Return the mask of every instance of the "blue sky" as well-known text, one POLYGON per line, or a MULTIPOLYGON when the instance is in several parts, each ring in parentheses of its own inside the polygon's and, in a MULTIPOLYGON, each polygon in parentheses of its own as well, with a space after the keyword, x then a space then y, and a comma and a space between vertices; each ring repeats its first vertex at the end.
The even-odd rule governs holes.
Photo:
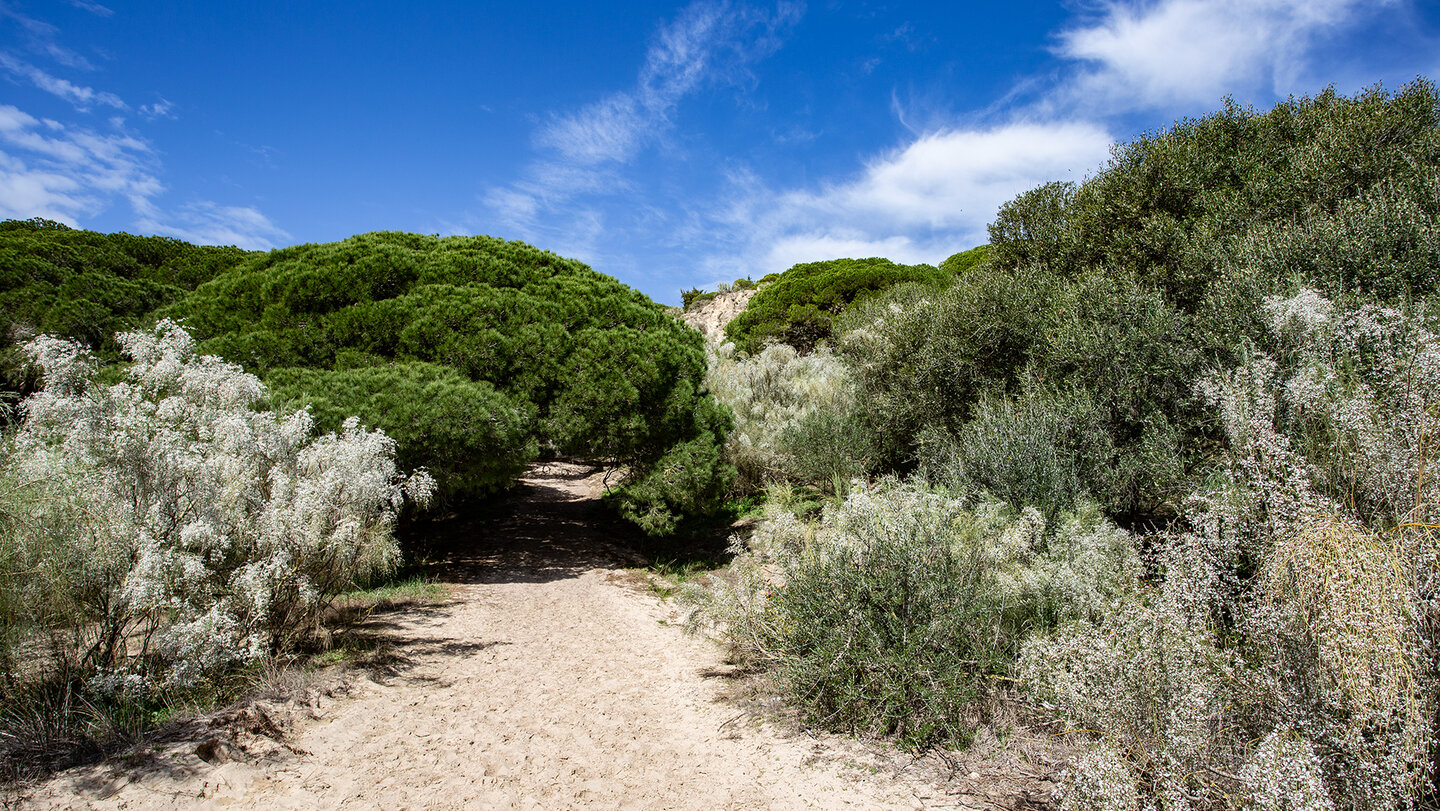
POLYGON ((491 234, 579 258, 665 302, 678 303, 679 291, 824 258, 879 255, 903 262, 931 262, 986 241, 985 228, 999 203, 1044 181, 1084 178, 1104 163, 1110 143, 1216 109, 1226 95, 1260 107, 1331 85, 1348 94, 1380 82, 1392 90, 1420 76, 1440 78, 1440 3, 1417 0, 1106 0, 909 3, 831 2, 534 2, 385 4, 365 0, 226 3, 0 0, 0 218, 42 216, 97 230, 168 234, 199 242, 263 248, 336 239, 371 230, 491 234))

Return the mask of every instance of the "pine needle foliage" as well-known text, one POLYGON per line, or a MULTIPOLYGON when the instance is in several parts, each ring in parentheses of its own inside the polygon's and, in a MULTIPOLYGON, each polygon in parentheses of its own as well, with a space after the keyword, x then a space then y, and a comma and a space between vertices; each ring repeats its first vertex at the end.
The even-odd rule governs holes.
POLYGON ((904 266, 879 258, 841 259, 797 264, 762 286, 743 312, 726 326, 726 335, 743 353, 758 353, 769 341, 786 343, 806 353, 831 336, 833 319, 856 301, 898 284, 913 282, 938 285, 949 279, 951 274, 929 265, 904 266))
POLYGON ((441 473, 442 498, 480 497, 506 485, 538 453, 564 454, 623 469, 615 501, 626 516, 644 516, 647 530, 667 532, 686 510, 711 510, 728 484, 729 472, 715 451, 729 429, 725 414, 704 389, 704 340, 642 294, 578 262, 520 243, 488 237, 440 237, 379 231, 335 243, 303 245, 258 255, 210 281, 172 310, 194 330, 204 350, 233 360, 269 382, 290 402, 310 402, 323 423, 344 412, 393 434, 405 459, 441 473))
POLYGON ((197 246, 169 237, 143 237, 123 233, 105 234, 72 228, 48 219, 0 221, 0 371, 8 388, 29 392, 34 381, 25 379, 22 370, 25 365, 19 346, 43 333, 68 338, 94 348, 103 359, 116 360, 121 354, 114 335, 143 325, 154 310, 174 302, 217 273, 238 263, 251 253, 236 248, 197 246))

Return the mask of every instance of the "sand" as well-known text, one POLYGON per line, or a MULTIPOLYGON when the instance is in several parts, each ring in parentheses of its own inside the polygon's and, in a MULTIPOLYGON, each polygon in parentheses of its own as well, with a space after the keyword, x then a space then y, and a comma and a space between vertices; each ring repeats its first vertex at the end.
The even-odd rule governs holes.
POLYGON ((731 808, 995 808, 978 786, 961 775, 949 781, 933 766, 877 744, 804 732, 782 721, 770 721, 725 697, 735 682, 714 643, 684 635, 675 623, 676 608, 637 585, 633 558, 594 527, 599 478, 588 468, 556 464, 531 470, 510 513, 452 544, 444 568, 450 600, 388 614, 377 622, 398 657, 389 672, 374 671, 330 696, 317 692, 300 706, 253 705, 209 720, 230 737, 198 731, 145 753, 69 770, 28 791, 23 805, 40 808, 507 808, 708 809, 731 808))

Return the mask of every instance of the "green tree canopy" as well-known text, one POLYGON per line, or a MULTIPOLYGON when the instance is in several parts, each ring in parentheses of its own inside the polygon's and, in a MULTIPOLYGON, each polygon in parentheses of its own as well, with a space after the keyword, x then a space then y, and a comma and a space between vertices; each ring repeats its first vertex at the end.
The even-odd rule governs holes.
MULTIPOLYGON (((555 452, 625 467, 629 485, 617 496, 625 513, 651 517, 646 527, 662 532, 676 520, 675 505, 697 506, 694 498, 638 487, 678 448, 724 440, 725 418, 705 391, 703 340, 642 294, 576 261, 523 244, 489 237, 440 237, 377 231, 334 243, 295 246, 255 256, 207 283, 173 310, 203 342, 202 349, 247 366, 293 402, 310 402, 323 419, 350 412, 398 437, 402 462, 431 467, 450 496, 478 495, 505 484, 538 452, 555 452)), ((712 464, 702 473, 692 470, 689 483, 711 494, 725 475, 723 465, 712 464)))
POLYGON ((250 253, 237 248, 196 246, 173 238, 136 236, 124 233, 106 234, 71 228, 55 221, 39 219, 0 221, 0 371, 12 387, 18 385, 19 364, 13 348, 38 334, 60 335, 93 347, 105 359, 120 357, 114 335, 141 325, 156 309, 178 300, 199 284, 240 261, 250 253))
POLYGON ((798 264, 778 276, 767 277, 744 311, 726 326, 726 335, 742 351, 754 353, 771 341, 788 343, 803 351, 808 351, 821 341, 830 337, 834 318, 856 301, 898 284, 916 282, 939 285, 951 278, 950 274, 929 265, 900 265, 881 258, 840 259, 798 264))
POLYGON ((1421 80, 1392 95, 1378 87, 1349 98, 1329 90, 1314 97, 1294 98, 1262 113, 1229 101, 1221 111, 1115 146, 1108 167, 1082 184, 1053 183, 1025 193, 1003 207, 990 228, 994 261, 1004 268, 1033 264, 1068 278, 1097 267, 1155 284, 1182 310, 1204 309, 1208 298, 1238 274, 1255 275, 1266 287, 1300 279, 1333 295, 1387 298, 1428 295, 1440 285, 1440 237, 1435 226, 1440 213, 1440 100, 1432 83, 1421 80))
POLYGON ((1196 386, 1210 370, 1239 367, 1252 352, 1276 350, 1261 306, 1266 298, 1309 286, 1340 302, 1397 304, 1436 296, 1440 281, 1440 100, 1433 85, 1421 80, 1392 95, 1377 88, 1348 98, 1331 92, 1290 100, 1262 113, 1230 103, 1218 112, 1115 146, 1109 166, 1082 184, 1052 183, 1030 190, 1003 206, 991 227, 988 259, 962 271, 943 293, 901 286, 845 316, 842 348, 852 359, 870 421, 892 468, 921 463, 948 470, 997 495, 1062 510, 1086 491, 1124 521, 1170 514, 1192 481, 1212 465, 1224 442, 1196 386))

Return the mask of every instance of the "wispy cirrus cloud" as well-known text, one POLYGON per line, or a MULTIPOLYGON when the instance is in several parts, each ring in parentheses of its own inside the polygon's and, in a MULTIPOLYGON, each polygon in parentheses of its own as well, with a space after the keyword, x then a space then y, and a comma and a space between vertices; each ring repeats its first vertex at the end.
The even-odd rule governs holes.
MULTIPOLYGON (((11 104, 0 104, 0 218, 45 217, 76 226, 119 205, 131 209, 135 229, 210 244, 232 244, 251 249, 267 249, 290 236, 253 206, 224 205, 200 199, 176 206, 164 206, 163 164, 155 147, 116 113, 132 110, 117 94, 55 75, 68 70, 94 71, 88 60, 61 44, 57 27, 27 15, 4 0, 0 0, 0 32, 13 33, 14 47, 0 51, 0 73, 68 102, 79 115, 64 121, 34 115, 11 104), (87 116, 102 109, 112 117, 100 124, 87 116)), ((134 110, 146 121, 174 117, 174 103, 156 94, 156 100, 134 110)), ((71 4, 104 18, 114 12, 89 0, 72 0, 71 4)))
POLYGON ((38 67, 9 53, 0 51, 0 68, 18 78, 22 78, 41 90, 56 96, 74 105, 79 111, 86 112, 96 105, 101 105, 120 110, 128 110, 128 105, 116 94, 77 84, 65 79, 54 76, 38 67))
POLYGON ((163 212, 152 206, 144 209, 137 224, 143 230, 175 237, 199 244, 220 245, 231 245, 250 250, 269 250, 290 239, 290 235, 253 206, 225 206, 206 201, 187 204, 171 212, 163 212))
POLYGON ((175 104, 162 97, 156 101, 148 104, 141 105, 137 110, 142 116, 148 120, 154 120, 160 118, 174 119, 178 116, 174 113, 175 104))
POLYGON ((71 5, 99 16, 104 17, 111 17, 114 13, 112 9, 90 0, 70 0, 71 5))
POLYGON ((734 81, 750 64, 773 53, 782 44, 784 32, 802 16, 803 4, 782 1, 773 11, 723 2, 696 2, 682 10, 672 22, 658 29, 633 88, 612 94, 573 113, 556 115, 536 134, 537 145, 555 150, 567 161, 585 165, 606 161, 626 161, 671 125, 671 115, 680 100, 705 85, 719 81, 734 81))
POLYGON ((166 211, 156 202, 165 190, 157 175, 161 168, 151 145, 135 136, 121 132, 104 133, 34 117, 10 105, 0 105, 0 218, 44 217, 74 225, 112 206, 118 197, 128 203, 136 214, 135 227, 142 232, 164 234, 205 244, 231 244, 250 249, 270 249, 291 236, 252 206, 225 206, 209 201, 197 201, 166 211))
POLYGON ((485 224, 497 222, 519 236, 579 255, 590 255, 606 227, 601 206, 575 204, 576 199, 588 196, 615 197, 634 188, 621 169, 646 149, 657 144, 672 127, 680 101, 705 88, 745 81, 750 66, 779 49, 787 32, 803 16, 803 4, 786 0, 767 8, 715 0, 697 0, 655 31, 633 86, 612 93, 574 111, 552 114, 536 131, 532 140, 538 154, 513 182, 484 189, 480 198, 488 212, 485 224))
POLYGON ((83 56, 59 43, 59 29, 52 24, 27 15, 10 3, 0 0, 0 22, 9 21, 17 26, 19 36, 6 36, 10 46, 7 50, 12 52, 18 48, 52 60, 65 67, 86 71, 95 70, 94 65, 83 56))

